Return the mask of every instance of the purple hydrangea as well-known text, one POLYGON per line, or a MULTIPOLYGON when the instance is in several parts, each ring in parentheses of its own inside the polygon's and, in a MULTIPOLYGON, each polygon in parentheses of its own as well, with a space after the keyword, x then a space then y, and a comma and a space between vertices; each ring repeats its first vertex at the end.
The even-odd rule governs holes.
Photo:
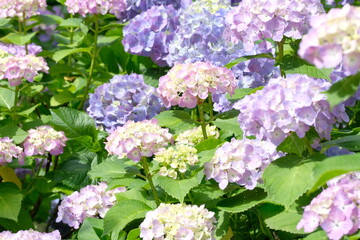
POLYGON ((108 13, 113 14, 118 18, 121 18, 121 14, 126 11, 127 4, 126 0, 66 0, 65 5, 67 6, 68 12, 73 14, 78 13, 82 16, 84 17, 88 14, 100 14, 104 15, 108 13))
POLYGON ((63 148, 68 140, 65 135, 63 131, 56 131, 50 126, 45 125, 35 128, 37 129, 31 129, 28 131, 28 135, 23 144, 24 151, 27 156, 42 155, 49 153, 55 156, 63 153, 63 148))
POLYGON ((319 68, 332 68, 342 63, 345 70, 350 74, 354 74, 358 72, 360 67, 360 56, 359 43, 360 39, 359 35, 360 21, 360 7, 357 7, 347 4, 342 8, 333 8, 326 14, 312 17, 310 23, 311 27, 308 33, 302 39, 298 53, 301 57, 312 63, 319 68))
POLYGON ((123 32, 124 36, 122 42, 126 51, 133 54, 149 57, 157 64, 160 66, 166 66, 166 58, 169 52, 168 47, 169 42, 173 39, 174 33, 179 24, 178 17, 178 13, 172 5, 165 6, 161 5, 162 6, 154 6, 132 19, 130 21, 124 28, 123 32))
POLYGON ((205 173, 208 179, 213 179, 219 183, 220 189, 225 189, 229 183, 236 183, 243 186, 248 189, 252 190, 256 187, 257 183, 262 182, 261 178, 264 170, 270 163, 284 155, 276 151, 276 146, 270 142, 264 141, 260 141, 255 139, 251 140, 247 139, 237 140, 234 137, 231 142, 227 142, 217 149, 213 157, 210 162, 205 163, 205 173))
MULTIPOLYGON (((7 44, 3 43, 0 42, 0 49, 8 54, 16 56, 26 56, 26 49, 24 45, 7 44)), ((42 51, 42 50, 41 46, 39 46, 33 43, 31 43, 27 45, 28 50, 28 54, 32 55, 36 55, 42 51)))
POLYGON ((58 230, 48 233, 39 232, 32 229, 28 230, 21 230, 16 233, 12 233, 9 231, 0 232, 0 239, 3 240, 61 240, 61 236, 59 231, 58 230))
POLYGON ((116 198, 115 194, 117 193, 126 191, 126 188, 122 187, 117 188, 107 191, 108 185, 102 182, 97 185, 89 185, 81 189, 64 198, 58 208, 58 214, 56 219, 56 223, 61 221, 66 224, 73 228, 78 229, 82 222, 88 217, 98 217, 103 218, 107 212, 116 202, 116 198))
POLYGON ((5 165, 12 162, 13 158, 17 158, 19 163, 22 164, 24 163, 24 156, 23 150, 22 148, 17 146, 13 143, 13 139, 7 138, 9 137, 3 137, 5 138, 0 138, 0 166, 3 165, 5 165))
POLYGON ((360 212, 359 208, 360 202, 360 179, 354 179, 344 178, 336 183, 331 185, 320 193, 317 197, 313 199, 309 205, 304 208, 303 216, 297 227, 298 230, 303 228, 305 232, 312 232, 320 226, 326 232, 329 239, 334 240, 338 240, 346 235, 350 235, 358 231, 360 224, 359 217, 360 219, 360 212))
POLYGON ((95 89, 94 94, 90 94, 89 102, 89 106, 87 109, 88 114, 94 119, 98 125, 103 125, 106 131, 111 132, 118 126, 123 126, 128 120, 139 121, 152 118, 165 108, 161 100, 156 92, 155 88, 145 84, 142 75, 134 74, 128 75, 117 75, 112 78, 109 83, 104 84, 95 89))
POLYGON ((271 79, 268 84, 263 89, 245 97, 233 106, 240 111, 238 119, 245 136, 251 136, 255 135, 256 139, 264 140, 268 139, 276 145, 278 145, 292 132, 296 132, 299 138, 303 138, 310 127, 314 127, 321 138, 330 139, 330 133, 336 121, 348 121, 349 119, 347 115, 343 104, 337 105, 331 113, 330 107, 325 94, 321 93, 328 89, 331 84, 324 80, 311 78, 305 75, 295 74, 289 75, 286 79, 281 77, 275 79, 271 79))
POLYGON ((19 20, 23 20, 23 17, 28 18, 32 16, 40 14, 39 10, 43 10, 47 7, 46 0, 3 0, 1 1, 0 10, 0 18, 5 18, 9 17, 10 18, 18 16, 19 20))
POLYGON ((150 157, 154 155, 159 149, 167 146, 173 143, 173 139, 172 134, 169 133, 169 129, 164 129, 159 126, 156 118, 151 120, 146 120, 135 122, 130 120, 126 122, 124 126, 116 128, 107 138, 107 142, 105 144, 105 149, 110 153, 108 154, 117 155, 121 158, 126 157, 136 162, 140 161, 141 157, 150 157))
POLYGON ((304 33, 306 33, 309 27, 309 17, 324 12, 324 10, 320 0, 300 0, 292 1, 270 0, 244 0, 227 14, 226 21, 227 27, 224 36, 227 40, 236 44, 240 41, 243 42, 245 50, 252 50, 256 41, 263 40, 270 38, 278 42, 282 41, 283 36, 300 39, 304 33))

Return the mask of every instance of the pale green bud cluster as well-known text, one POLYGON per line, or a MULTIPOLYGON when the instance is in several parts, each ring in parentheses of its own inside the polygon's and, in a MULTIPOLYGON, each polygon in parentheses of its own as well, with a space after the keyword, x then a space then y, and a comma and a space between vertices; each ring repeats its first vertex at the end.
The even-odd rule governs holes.
MULTIPOLYGON (((181 144, 196 145, 202 141, 204 140, 203 134, 202 131, 201 126, 185 131, 177 136, 176 141, 177 144, 181 144)), ((212 138, 214 139, 218 139, 219 137, 219 132, 216 128, 216 126, 211 126, 207 125, 206 127, 206 131, 208 139, 212 138)))

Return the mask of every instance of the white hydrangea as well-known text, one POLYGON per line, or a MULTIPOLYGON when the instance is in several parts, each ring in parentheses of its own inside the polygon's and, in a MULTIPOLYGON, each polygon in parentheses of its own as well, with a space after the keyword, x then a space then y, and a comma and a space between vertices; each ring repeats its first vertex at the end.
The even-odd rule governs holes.
MULTIPOLYGON (((195 145, 199 143, 204 140, 203 134, 201 126, 188 130, 183 132, 177 136, 176 141, 177 144, 182 144, 195 145)), ((218 139, 219 137, 219 132, 216 128, 216 126, 212 126, 208 125, 206 127, 206 131, 208 139, 212 138, 214 139, 218 139)))

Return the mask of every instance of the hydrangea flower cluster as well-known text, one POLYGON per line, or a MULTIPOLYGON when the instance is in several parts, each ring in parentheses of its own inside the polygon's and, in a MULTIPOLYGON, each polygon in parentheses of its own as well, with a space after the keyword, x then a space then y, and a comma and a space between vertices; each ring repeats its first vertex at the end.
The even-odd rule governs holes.
POLYGON ((127 4, 126 0, 66 0, 65 5, 67 6, 68 12, 74 14, 78 13, 82 16, 84 17, 88 14, 100 14, 104 15, 107 13, 114 14, 117 18, 121 18, 121 14, 126 11, 127 5, 127 4))
POLYGON ((5 138, 0 138, 0 165, 4 165, 7 163, 11 163, 13 158, 17 158, 20 164, 23 164, 24 162, 24 155, 23 150, 22 148, 17 146, 13 143, 12 144, 13 141, 14 140, 7 137, 3 137, 5 138))
POLYGON ((157 90, 166 107, 177 105, 181 107, 193 108, 197 106, 198 101, 202 101, 208 97, 209 93, 216 94, 228 93, 233 94, 237 81, 232 71, 222 67, 217 67, 208 62, 194 62, 196 63, 182 64, 177 64, 164 76, 159 79, 159 86, 157 90))
POLYGON ((313 126, 321 138, 330 139, 330 135, 333 125, 336 121, 348 121, 349 119, 342 104, 336 106, 331 113, 330 108, 325 96, 322 92, 327 90, 331 84, 321 79, 314 79, 305 75, 296 74, 290 75, 285 79, 281 77, 270 80, 267 86, 253 94, 247 96, 233 106, 240 111, 238 119, 245 136, 250 136, 255 135, 256 139, 263 140, 268 139, 276 145, 278 145, 292 132, 296 132, 298 137, 303 138, 308 130, 313 126))
POLYGON ((1 2, 0 9, 0 18, 7 18, 7 17, 11 18, 16 16, 22 21, 25 14, 25 18, 28 18, 32 16, 40 14, 39 11, 45 9, 47 5, 45 0, 20 0, 22 1, 16 0, 4 0, 1 2))
POLYGON ((121 192, 125 192, 127 188, 121 187, 117 188, 107 191, 108 185, 102 182, 97 185, 89 185, 81 189, 64 198, 59 206, 58 211, 56 222, 60 222, 61 221, 71 227, 78 229, 81 223, 88 217, 98 217, 103 218, 109 209, 115 204, 116 200, 115 194, 121 192))
MULTIPOLYGON (((26 56, 26 49, 24 45, 20 45, 1 43, 0 41, 0 50, 7 52, 3 54, 8 54, 16 56, 26 56)), ((41 46, 39 46, 33 43, 31 43, 27 45, 28 50, 28 54, 32 55, 36 55, 42 51, 42 50, 41 46)))
POLYGON ((166 148, 161 148, 155 155, 154 160, 160 163, 161 169, 160 167, 159 175, 163 176, 167 176, 174 179, 177 179, 179 174, 185 174, 189 167, 190 166, 194 166, 198 161, 197 149, 191 146, 183 144, 177 144, 173 147, 166 148))
POLYGON ((105 145, 105 149, 111 154, 117 155, 121 158, 126 157, 136 162, 140 161, 141 157, 150 157, 154 155, 160 148, 165 147, 169 145, 169 143, 173 143, 173 139, 168 129, 164 129, 159 126, 156 118, 151 120, 145 120, 137 122, 130 120, 123 125, 125 126, 119 127, 108 136, 105 145))
POLYGON ((312 63, 319 68, 332 68, 342 63, 345 70, 351 74, 354 74, 358 72, 360 67, 360 49, 359 51, 360 41, 359 31, 360 25, 360 7, 355 7, 347 4, 342 8, 333 8, 326 14, 312 17, 310 23, 311 27, 308 33, 302 39, 298 53, 301 57, 312 63))
MULTIPOLYGON (((201 126, 191 129, 187 130, 181 133, 175 138, 176 144, 184 144, 193 146, 198 144, 199 143, 204 140, 204 138, 201 126)), ((215 138, 213 139, 218 139, 219 137, 219 132, 215 126, 206 125, 206 131, 208 139, 215 138)))
POLYGON ((331 185, 312 200, 310 204, 304 208, 304 214, 296 229, 304 228, 304 232, 312 232, 320 225, 327 235, 332 240, 339 240, 345 235, 349 235, 357 232, 360 227, 359 219, 360 215, 359 207, 360 203, 360 179, 351 180, 344 178, 339 181, 338 183, 331 185))
POLYGON ((145 240, 160 239, 188 239, 205 240, 214 239, 214 233, 215 227, 214 225, 216 221, 214 212, 208 211, 202 204, 202 206, 178 204, 169 204, 161 203, 157 209, 148 212, 144 220, 140 226, 140 237, 145 240))
POLYGON ((34 129, 30 129, 28 132, 28 135, 23 144, 25 154, 28 156, 39 155, 45 155, 48 151, 52 155, 58 155, 63 153, 63 148, 66 144, 67 139, 64 132, 54 130, 51 126, 43 125, 45 126, 40 126, 34 129))
POLYGON ((61 240, 61 236, 59 231, 57 230, 54 231, 49 233, 44 233, 36 231, 32 229, 28 230, 21 230, 16 233, 12 233, 9 231, 5 231, 0 233, 0 240, 48 240, 61 240))
POLYGON ((252 50, 256 41, 270 38, 278 42, 282 41, 283 36, 300 39, 303 34, 306 33, 309 27, 308 24, 310 16, 319 14, 324 12, 324 10, 320 0, 300 0, 292 1, 270 0, 242 0, 240 4, 229 12, 226 17, 226 28, 224 36, 227 40, 236 44, 240 41, 243 42, 245 50, 252 50))
POLYGON ((106 83, 100 86, 95 90, 94 94, 90 94, 89 102, 89 106, 87 109, 88 114, 94 119, 98 125, 103 125, 106 131, 111 132, 118 126, 123 126, 128 120, 139 121, 152 118, 165 108, 161 100, 156 92, 155 88, 145 84, 142 75, 134 74, 128 75, 115 75, 110 81, 110 83, 106 83))
POLYGON ((208 179, 212 178, 219 183, 219 189, 225 189, 229 183, 236 183, 250 190, 254 189, 258 183, 262 181, 261 177, 265 168, 273 161, 282 156, 282 153, 277 152, 275 145, 267 141, 260 141, 255 139, 251 140, 247 139, 237 140, 234 137, 231 142, 227 142, 217 149, 214 156, 210 162, 205 163, 205 173, 208 179))
POLYGON ((125 51, 134 54, 149 57, 157 64, 160 66, 166 66, 166 57, 169 53, 168 46, 169 42, 173 39, 174 33, 179 24, 178 13, 172 5, 164 6, 160 6, 154 6, 145 12, 141 13, 130 21, 129 24, 124 27, 123 32, 124 37, 122 41, 125 51))

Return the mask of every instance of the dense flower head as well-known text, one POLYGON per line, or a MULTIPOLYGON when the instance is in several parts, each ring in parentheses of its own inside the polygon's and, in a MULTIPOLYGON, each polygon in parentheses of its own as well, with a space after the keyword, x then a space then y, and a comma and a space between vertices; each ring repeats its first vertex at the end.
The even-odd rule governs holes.
POLYGON ((235 43, 242 41, 246 50, 250 50, 253 48, 256 41, 270 38, 275 41, 280 42, 284 36, 299 39, 309 28, 308 23, 310 16, 319 14, 324 12, 324 10, 320 0, 298 0, 292 1, 288 0, 284 1, 280 0, 243 0, 240 4, 229 12, 226 17, 226 21, 227 27, 224 36, 228 41, 235 43))
POLYGON ((334 240, 339 240, 345 235, 350 235, 358 231, 360 224, 359 217, 360 219, 360 212, 359 208, 360 202, 360 179, 352 179, 344 178, 321 192, 317 197, 313 199, 309 205, 305 207, 302 219, 297 225, 297 229, 303 228, 305 232, 313 232, 319 225, 326 232, 329 239, 334 240))
POLYGON ((342 63, 345 70, 351 74, 355 74, 359 71, 360 65, 360 7, 355 7, 347 4, 342 8, 333 8, 326 14, 312 17, 310 23, 311 27, 308 33, 302 39, 298 53, 301 57, 312 63, 319 68, 332 68, 342 63))
POLYGON ((166 66, 166 57, 169 53, 168 46, 169 42, 173 39, 175 31, 179 24, 178 13, 172 5, 165 6, 161 5, 162 6, 155 6, 131 19, 129 23, 124 28, 123 33, 124 37, 122 41, 125 51, 133 54, 150 57, 154 62, 160 66, 166 66))
POLYGON ((325 94, 321 93, 327 90, 331 84, 325 80, 319 79, 314 79, 305 75, 293 74, 295 75, 289 75, 286 79, 281 77, 275 79, 271 79, 268 84, 263 89, 245 97, 233 106, 240 111, 238 119, 245 136, 250 136, 255 135, 256 139, 264 140, 268 139, 276 145, 278 145, 292 132, 296 132, 298 137, 303 138, 310 127, 314 127, 321 138, 330 139, 330 135, 333 125, 337 121, 348 121, 349 119, 347 115, 343 104, 337 105, 331 113, 330 107, 325 94))
POLYGON ((167 176, 174 179, 177 179, 179 174, 185 174, 189 170, 189 166, 194 166, 198 161, 197 149, 192 146, 183 144, 176 144, 175 146, 167 148, 168 149, 163 148, 159 149, 159 151, 155 154, 154 161, 159 162, 160 167, 159 175, 163 176, 167 176))
POLYGON ((32 229, 28 230, 21 230, 16 233, 12 233, 9 231, 0 232, 0 240, 61 240, 61 236, 59 231, 58 230, 48 233, 39 232, 32 229))
POLYGON ((136 74, 132 74, 128 75, 115 75, 110 81, 110 83, 106 83, 96 88, 94 94, 90 94, 89 102, 89 106, 87 109, 88 114, 94 119, 98 125, 103 125, 106 131, 111 132, 118 126, 123 126, 128 120, 139 121, 152 118, 165 108, 154 87, 152 87, 144 83, 143 76, 136 74))
MULTIPOLYGON (((176 144, 198 145, 197 144, 204 140, 204 138, 201 126, 191 129, 187 130, 181 133, 175 138, 176 144)), ((206 131, 208 139, 218 139, 219 137, 219 132, 215 126, 206 125, 206 131)))
POLYGON ((97 185, 89 185, 81 189, 64 198, 59 206, 58 211, 56 222, 60 222, 61 221, 71 227, 78 229, 81 223, 88 217, 98 217, 103 218, 107 212, 116 202, 116 198, 115 194, 117 193, 126 191, 126 187, 121 187, 110 190, 107 191, 108 185, 102 182, 97 185))
POLYGON ((160 239, 178 239, 201 240, 213 240, 215 227, 214 225, 216 221, 214 212, 208 211, 202 204, 202 206, 178 204, 169 204, 161 203, 157 209, 147 212, 145 219, 140 225, 140 237, 145 240, 160 239))
POLYGON ((156 118, 151 120, 145 120, 137 122, 130 120, 126 122, 124 126, 116 128, 107 138, 107 142, 105 144, 105 148, 110 154, 117 155, 121 158, 126 157, 136 162, 140 161, 141 157, 150 157, 154 155, 160 148, 167 146, 174 141, 171 134, 170 134, 168 129, 164 129, 159 126, 156 118))
POLYGON ((13 158, 17 158, 20 164, 23 164, 24 162, 24 155, 23 150, 22 148, 17 146, 13 143, 13 139, 7 138, 9 137, 3 137, 5 138, 0 138, 0 165, 4 165, 7 163, 11 163, 13 159, 13 158))
MULTIPOLYGON (((7 54, 17 56, 25 56, 27 55, 25 46, 24 45, 20 45, 1 43, 0 41, 0 50, 7 52, 3 54, 7 54)), ((36 55, 42 51, 42 50, 41 46, 39 46, 33 43, 27 44, 28 54, 32 55, 36 55)))
POLYGON ((229 93, 233 94, 237 81, 232 71, 222 67, 217 67, 208 62, 194 62, 196 63, 182 64, 177 64, 164 76, 159 79, 159 86, 157 90, 164 103, 168 107, 178 105, 181 107, 193 108, 197 106, 198 101, 203 101, 208 97, 210 93, 215 94, 229 93))
POLYGON ((45 0, 2 0, 0 6, 0 18, 5 18, 9 17, 10 18, 17 16, 19 20, 23 20, 23 17, 28 18, 32 16, 40 14, 39 11, 45 9, 47 5, 45 0))
POLYGON ((40 126, 34 129, 31 129, 28 131, 28 135, 23 144, 25 154, 28 156, 39 155, 44 155, 49 153, 55 156, 63 153, 63 148, 66 144, 67 139, 64 132, 54 130, 51 126, 43 125, 45 126, 40 126))
POLYGON ((127 3, 126 0, 66 0, 65 5, 67 6, 68 12, 73 14, 78 13, 82 16, 84 17, 88 14, 100 14, 104 15, 108 13, 113 14, 118 18, 121 18, 121 14, 125 11, 127 7, 127 3))
POLYGON ((234 137, 231 142, 227 142, 217 149, 211 161, 206 163, 205 164, 205 173, 208 179, 212 178, 219 183, 220 189, 225 189, 229 183, 236 183, 243 186, 246 188, 251 190, 255 188, 258 183, 262 181, 261 177, 265 168, 273 161, 282 156, 282 153, 276 152, 276 146, 270 142, 266 141, 260 141, 255 139, 251 140, 247 139, 237 140, 234 137))

